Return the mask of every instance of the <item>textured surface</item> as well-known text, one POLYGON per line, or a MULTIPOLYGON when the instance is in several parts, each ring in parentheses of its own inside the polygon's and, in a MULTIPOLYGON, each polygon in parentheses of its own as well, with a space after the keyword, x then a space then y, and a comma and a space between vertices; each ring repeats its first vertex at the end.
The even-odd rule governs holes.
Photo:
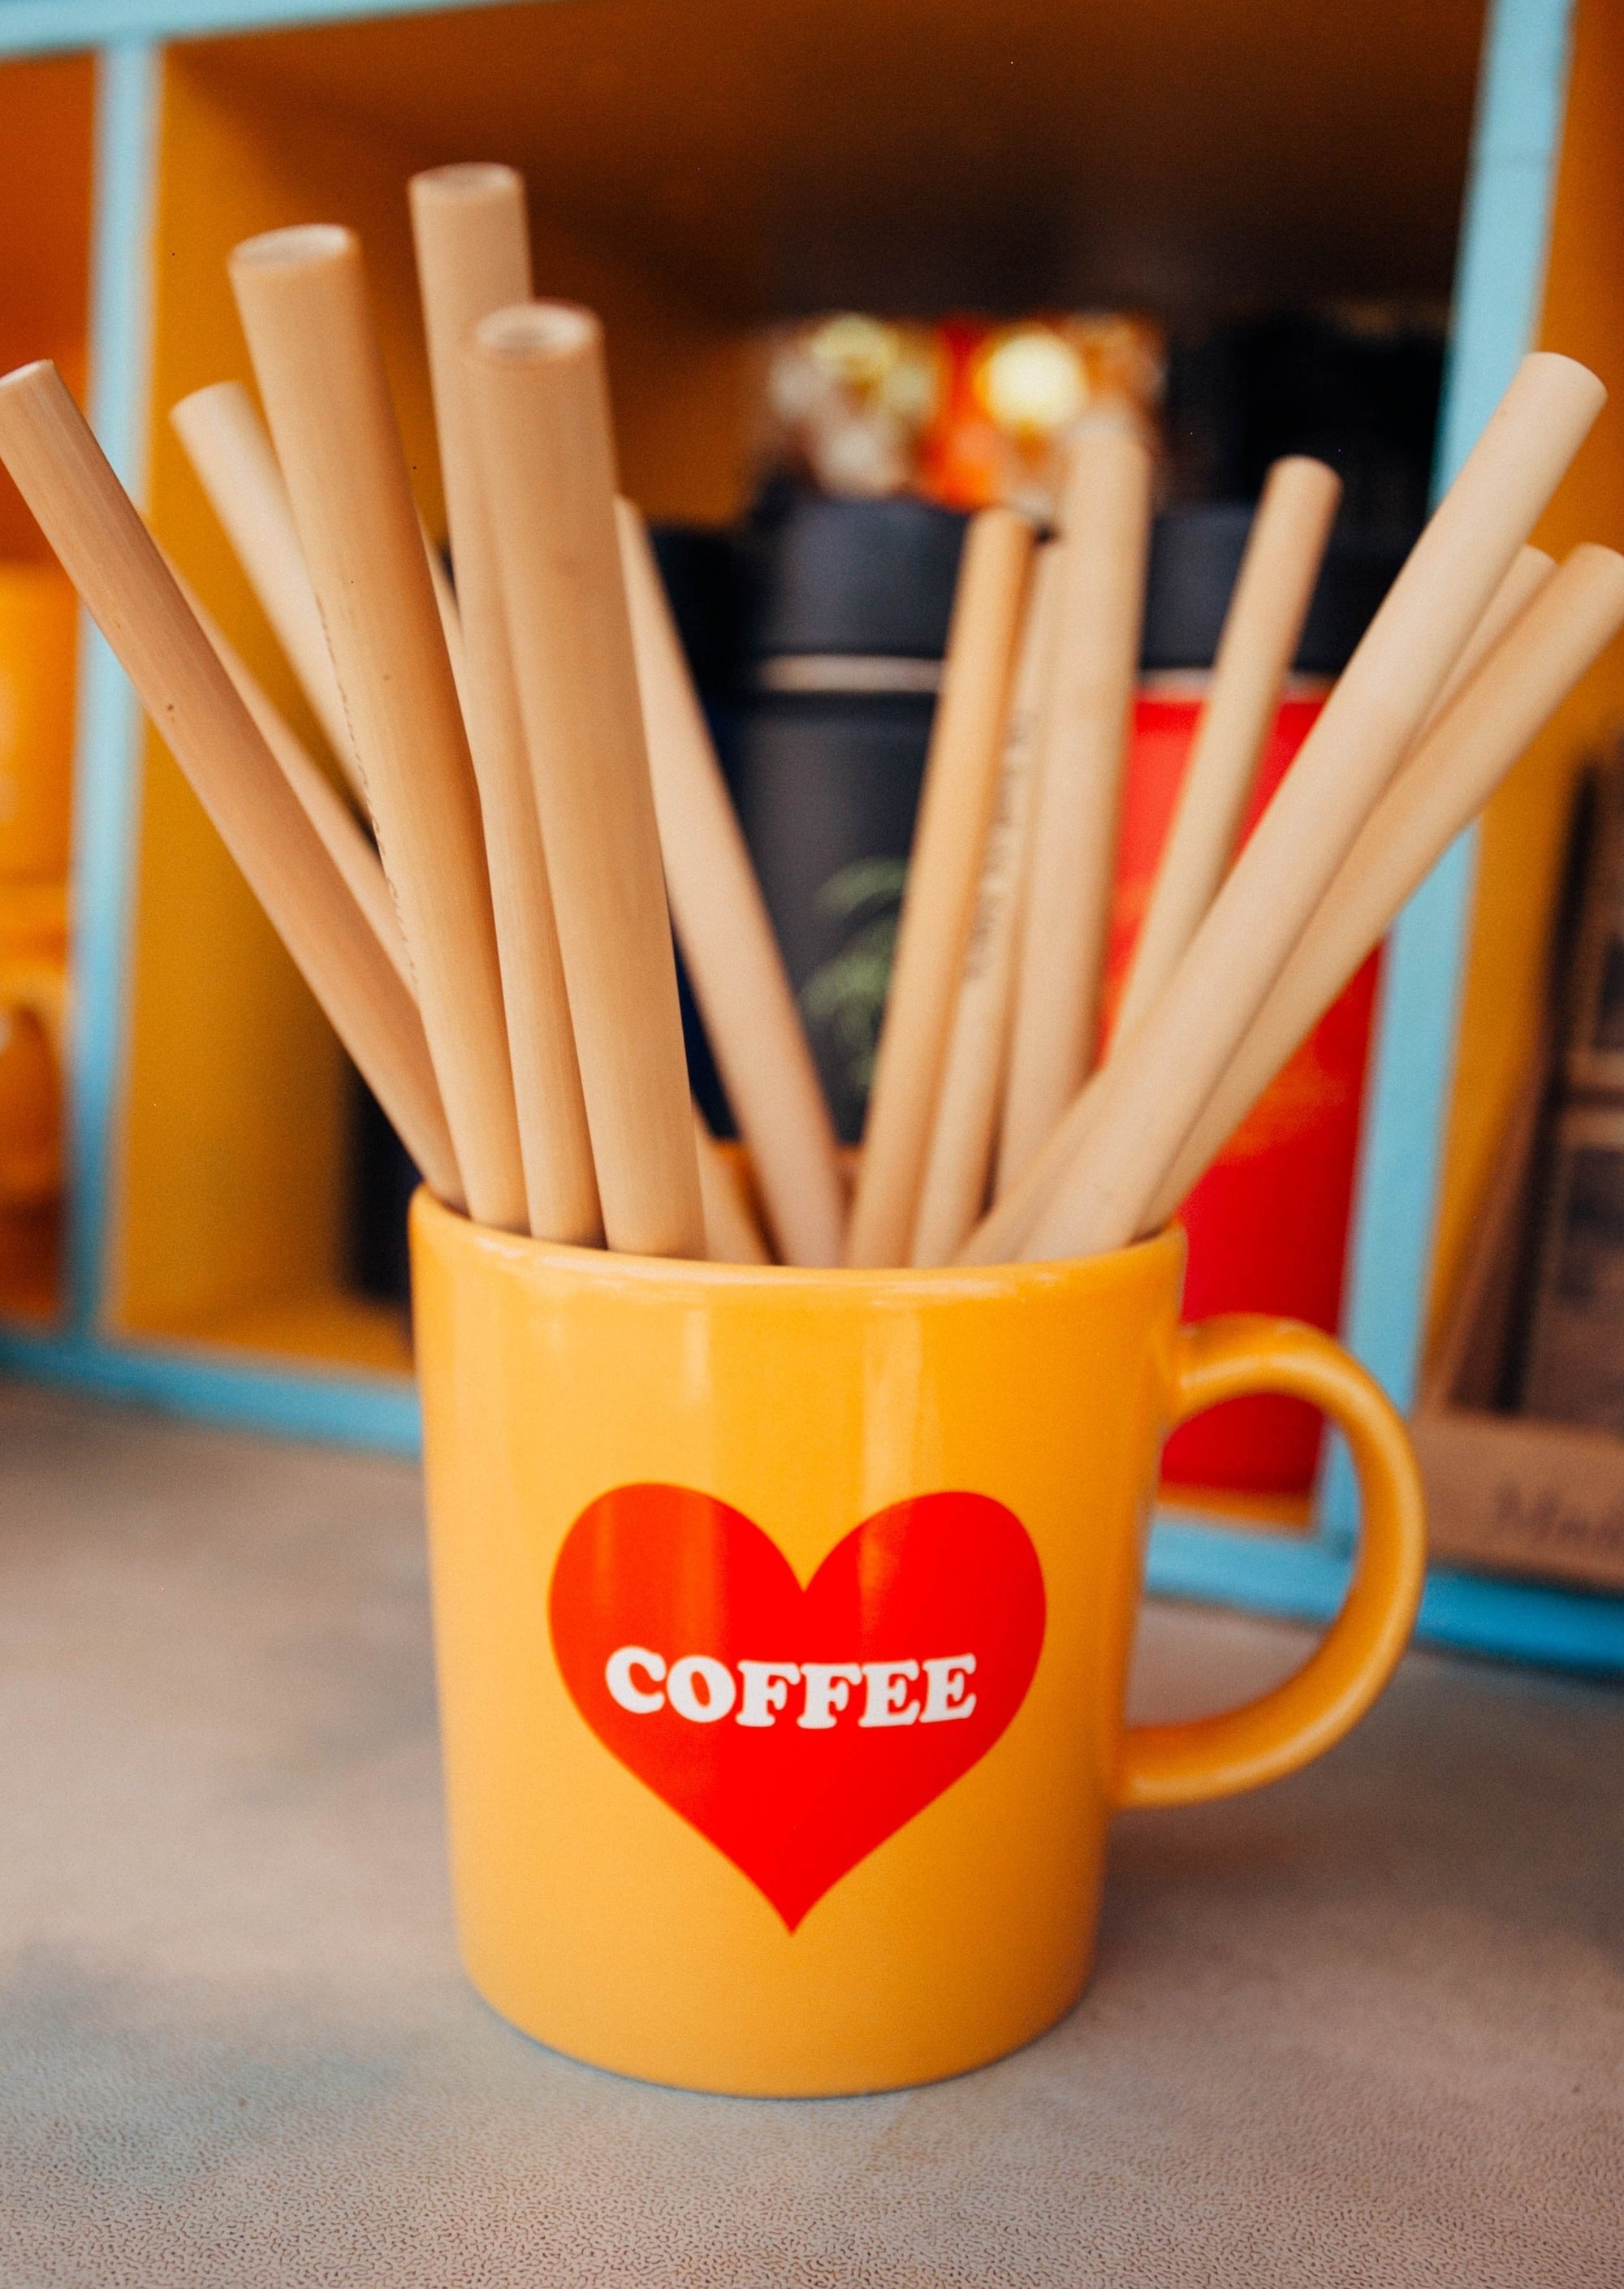
MULTIPOLYGON (((1305 2285, 1611 2285, 1624 2277, 1624 1698, 1598 1688, 1415 1655, 1362 1731, 1312 1772, 1249 1800, 1120 1823, 1096 1982, 1071 2019, 1023 2055, 956 2084, 888 2099, 784 2104, 699 2099, 625 2083, 553 2056, 510 2031, 476 2000, 457 1971, 443 1879, 417 1479, 402 1466, 199 1432, 35 1392, 0 1389, 0 2271, 6 2289, 329 2289, 329 2285, 1006 2285, 1303 2289, 1305 2285)), ((1148 1618, 1139 1692, 1161 1714, 1239 1697, 1292 1664, 1302 1640, 1253 1623, 1160 1608, 1148 1618)))

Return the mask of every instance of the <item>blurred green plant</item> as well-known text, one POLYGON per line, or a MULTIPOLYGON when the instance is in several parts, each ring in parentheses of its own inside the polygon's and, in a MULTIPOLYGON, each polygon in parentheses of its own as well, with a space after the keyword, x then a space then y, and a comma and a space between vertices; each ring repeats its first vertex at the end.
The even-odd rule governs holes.
POLYGON ((799 997, 808 1026, 824 1039, 837 1062, 842 1083, 860 1098, 870 1088, 895 950, 907 862, 897 858, 869 857, 848 864, 820 887, 814 905, 820 914, 846 926, 847 933, 838 953, 808 977, 799 997))

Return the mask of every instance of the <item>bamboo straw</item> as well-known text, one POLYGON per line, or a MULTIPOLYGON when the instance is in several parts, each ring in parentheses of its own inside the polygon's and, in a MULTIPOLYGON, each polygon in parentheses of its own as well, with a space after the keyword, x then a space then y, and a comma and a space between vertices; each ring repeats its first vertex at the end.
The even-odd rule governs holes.
POLYGON ((436 607, 459 708, 466 726, 469 700, 466 652, 460 606, 439 547, 434 543, 419 513, 418 522, 436 607))
POLYGON ((1275 463, 1263 487, 1221 635, 1208 697, 1197 728, 1175 810, 1115 1014, 1112 1039, 1126 1037, 1158 996, 1212 901, 1233 854, 1247 802, 1310 608, 1341 490, 1341 479, 1319 461, 1293 456, 1275 463))
POLYGON ((1115 865, 1119 795, 1137 674, 1150 510, 1151 458, 1142 442, 1118 428, 1085 429, 1074 448, 1062 506, 1060 587, 1051 687, 1045 710, 1032 866, 1023 921, 1014 1020, 996 1178, 1001 1195, 1054 1129, 1094 1060, 1102 972, 1115 865))
POLYGON ((1036 759, 1052 644, 1057 551, 1052 543, 1036 553, 1005 738, 996 814, 988 835, 969 945, 967 948, 909 1259, 916 1266, 951 1262, 978 1214, 988 1184, 1007 1051, 1023 881, 1030 855, 1036 759))
MULTIPOLYGON (((171 408, 171 419, 211 506, 354 794, 365 805, 362 773, 317 603, 302 554, 285 486, 274 450, 245 388, 228 381, 194 393, 171 408)), ((423 541, 459 699, 464 683, 460 624, 457 602, 437 550, 425 529, 423 541)))
MULTIPOLYGON (((1016 1259, 1037 1219, 1081 1144, 1099 1105, 1100 1071, 1095 1073, 1073 1100, 1065 1116, 1019 1181, 985 1217, 959 1255, 967 1263, 1004 1262, 1016 1259)), ((1535 547, 1526 546, 1520 550, 1462 652, 1421 730, 1422 738, 1555 569, 1552 558, 1535 547)), ((1122 1039, 1119 1026, 1111 1049, 1115 1055, 1122 1039)))
POLYGON ((697 1105, 693 1110, 694 1132, 708 1259, 718 1263, 765 1264, 773 1260, 753 1216, 741 1175, 732 1157, 717 1143, 697 1105))
POLYGON ((464 363, 467 340, 481 318, 529 296, 530 263, 522 179, 507 167, 469 164, 414 176, 409 190, 465 653, 463 706, 478 783, 531 1232, 540 1237, 592 1244, 602 1238, 601 1216, 553 903, 468 406, 464 363))
POLYGON ((705 1246, 692 1121, 659 844, 614 516, 614 456, 600 324, 588 311, 539 302, 498 312, 481 323, 466 356, 469 395, 549 873, 606 1232, 611 1248, 697 1258, 705 1246))
POLYGON ((1199 1118, 1144 1221, 1147 1231, 1165 1222, 1214 1160, 1250 1108, 1374 947, 1409 897, 1624 624, 1624 556, 1586 544, 1570 554, 1405 764, 1368 820, 1199 1118))
POLYGON ((318 722, 353 791, 364 802, 361 770, 317 603, 299 541, 282 470, 248 392, 240 382, 226 381, 195 392, 171 407, 171 422, 318 722))
POLYGON ((1599 380, 1577 363, 1544 352, 1527 358, 1397 578, 1255 832, 1241 853, 1163 993, 1105 1072, 1092 1128, 1029 1243, 1045 1253, 1088 1254, 1126 1243, 1140 1227, 1201 1111, 1348 850, 1437 698, 1458 657, 1606 397, 1599 380))
POLYGON ((1428 716, 1423 721, 1419 737, 1424 738, 1511 626, 1554 574, 1556 561, 1546 551, 1527 544, 1518 553, 1453 668, 1428 716))
POLYGON ((433 1190, 455 1206, 463 1200, 458 1166, 416 1009, 373 931, 307 819, 52 364, 40 361, 0 379, 0 453, 42 529, 279 935, 433 1190))
POLYGON ((355 816, 267 694, 183 576, 171 562, 169 569, 181 594, 215 651, 255 725, 415 1004, 415 987, 405 945, 380 860, 355 816))
POLYGON ((477 798, 464 728, 367 298, 358 244, 350 231, 321 226, 272 233, 239 244, 229 260, 231 280, 361 762, 367 796, 410 957, 422 1017, 474 1218, 501 1229, 526 1229, 525 1193, 477 798))
POLYGON ((784 1263, 831 1266, 841 1259, 846 1192, 832 1121, 776 937, 693 684, 645 528, 636 510, 624 500, 617 505, 619 535, 667 890, 688 971, 730 1105, 749 1151, 770 1230, 784 1263))
POLYGON ((966 540, 877 1059, 846 1249, 851 1265, 896 1265, 904 1260, 911 1243, 933 1118, 998 776, 1023 599, 1034 538, 1027 522, 1006 510, 990 508, 974 518, 966 540))

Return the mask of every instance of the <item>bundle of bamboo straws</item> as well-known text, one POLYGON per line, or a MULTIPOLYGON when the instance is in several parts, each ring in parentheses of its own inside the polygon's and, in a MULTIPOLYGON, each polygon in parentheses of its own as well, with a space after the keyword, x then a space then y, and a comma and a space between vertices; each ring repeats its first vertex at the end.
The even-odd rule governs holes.
POLYGON ((1605 399, 1595 376, 1561 356, 1528 357, 1415 548, 1240 855, 1238 827, 1318 573, 1339 489, 1323 465, 1291 459, 1270 472, 1230 608, 1174 825, 1108 1037, 1100 1044, 1101 973, 1138 649, 1150 501, 1150 455, 1118 427, 1081 434, 1054 538, 1000 508, 972 520, 963 557, 863 1150, 852 1196, 791 990, 637 512, 617 498, 601 330, 589 312, 533 300, 522 179, 506 167, 469 164, 417 176, 409 188, 457 592, 425 540, 388 396, 356 239, 334 226, 281 230, 239 245, 228 267, 270 435, 237 384, 204 389, 173 409, 178 431, 362 809, 352 810, 163 558, 48 362, 0 379, 0 455, 299 969, 436 1195, 485 1224, 550 1240, 658 1256, 819 1266, 979 1264, 1090 1255, 1158 1229, 1368 953, 1420 881, 1624 622, 1624 557, 1585 545, 1557 567, 1526 539, 1605 399), (673 921, 754 1176, 755 1200, 689 1096, 671 939, 673 921))

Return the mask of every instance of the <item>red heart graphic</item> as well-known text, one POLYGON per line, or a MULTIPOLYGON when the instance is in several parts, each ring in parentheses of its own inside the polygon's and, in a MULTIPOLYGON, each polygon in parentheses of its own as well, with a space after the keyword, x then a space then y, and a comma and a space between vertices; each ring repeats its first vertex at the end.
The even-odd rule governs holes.
POLYGON ((639 1483, 602 1495, 577 1518, 559 1555, 550 1591, 550 1626, 559 1667, 577 1709, 601 1743, 651 1790, 702 1833, 762 1891, 792 1931, 831 1886, 980 1760, 1005 1730, 1025 1697, 1043 1643, 1046 1607, 1041 1568, 1029 1535, 1011 1510, 983 1495, 948 1491, 912 1498, 871 1516, 835 1546, 803 1591, 781 1551, 747 1516, 702 1493, 675 1486, 639 1483))

